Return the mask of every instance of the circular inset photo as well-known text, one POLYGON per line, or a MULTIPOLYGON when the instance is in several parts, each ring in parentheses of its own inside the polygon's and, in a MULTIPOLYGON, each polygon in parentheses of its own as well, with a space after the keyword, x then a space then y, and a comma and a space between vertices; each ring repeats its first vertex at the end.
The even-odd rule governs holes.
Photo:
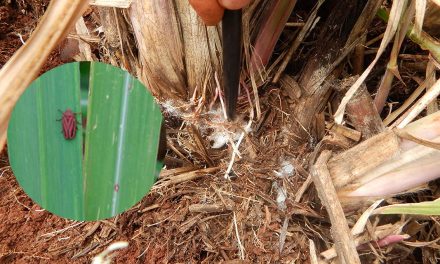
POLYGON ((8 149, 11 167, 20 185, 29 196, 43 208, 57 215, 67 218, 82 221, 100 220, 114 216, 130 208, 147 194, 156 180, 163 165, 165 142, 165 132, 162 127, 163 118, 159 107, 152 96, 144 86, 127 72, 113 66, 96 62, 81 62, 62 65, 44 74, 32 83, 20 98, 12 113, 8 129, 8 149))

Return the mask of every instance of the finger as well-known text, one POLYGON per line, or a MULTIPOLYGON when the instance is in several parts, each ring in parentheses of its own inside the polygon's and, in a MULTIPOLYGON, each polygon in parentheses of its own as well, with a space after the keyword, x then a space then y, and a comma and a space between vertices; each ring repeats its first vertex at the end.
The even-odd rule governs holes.
POLYGON ((250 2, 250 0, 218 0, 219 4, 226 9, 233 10, 239 9, 244 7, 248 5, 250 2))
POLYGON ((222 19, 224 11, 223 7, 219 5, 218 0, 189 0, 190 5, 192 6, 198 15, 199 15, 206 25, 211 26, 216 25, 222 19))

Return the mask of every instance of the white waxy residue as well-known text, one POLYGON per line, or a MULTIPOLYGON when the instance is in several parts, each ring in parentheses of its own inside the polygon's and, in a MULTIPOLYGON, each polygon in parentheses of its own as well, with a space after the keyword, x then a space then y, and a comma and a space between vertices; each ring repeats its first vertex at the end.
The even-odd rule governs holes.
POLYGON ((283 161, 281 164, 281 169, 278 171, 274 171, 275 175, 282 178, 293 176, 295 172, 295 168, 291 162, 287 161, 283 161))

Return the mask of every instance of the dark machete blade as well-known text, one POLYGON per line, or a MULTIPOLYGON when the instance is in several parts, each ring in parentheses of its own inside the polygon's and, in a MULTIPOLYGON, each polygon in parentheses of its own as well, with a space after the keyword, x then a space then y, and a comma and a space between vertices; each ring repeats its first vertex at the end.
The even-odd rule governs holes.
POLYGON ((223 83, 226 105, 226 113, 229 120, 233 120, 235 117, 239 86, 241 63, 242 37, 242 9, 237 10, 225 10, 222 22, 223 57, 223 83))

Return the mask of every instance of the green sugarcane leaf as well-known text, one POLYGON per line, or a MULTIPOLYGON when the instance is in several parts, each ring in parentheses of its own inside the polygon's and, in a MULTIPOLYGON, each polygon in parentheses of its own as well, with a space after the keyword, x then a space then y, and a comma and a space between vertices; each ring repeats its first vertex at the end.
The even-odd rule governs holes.
POLYGON ((92 63, 90 75, 89 97, 84 164, 85 216, 86 220, 100 219, 110 217, 122 212, 137 203, 148 191, 154 183, 161 165, 157 161, 160 128, 162 120, 160 110, 153 97, 147 91, 140 82, 135 79, 128 73, 111 66, 100 63, 92 63))
POLYGON ((67 141, 62 134, 62 113, 69 107, 76 114, 77 120, 81 122, 80 107, 80 82, 78 64, 71 63, 56 68, 46 73, 32 83, 19 100, 11 116, 8 131, 8 149, 11 166, 19 183, 30 197, 45 209, 61 216, 73 219, 83 219, 82 208, 83 201, 82 188, 82 130, 81 125, 77 125, 76 138, 67 141))
POLYGON ((106 64, 85 62, 69 64, 54 69, 36 80, 20 99, 12 115, 8 132, 8 148, 12 168, 20 184, 28 195, 44 208, 51 212, 67 218, 78 220, 97 220, 111 217, 128 209, 146 195, 156 180, 163 163, 157 159, 162 117, 160 110, 154 99, 141 83, 124 71, 106 64), (72 139, 63 138, 61 115, 68 107, 76 113, 78 123, 76 136, 72 139))
POLYGON ((400 214, 423 215, 440 215, 440 199, 438 199, 433 201, 416 203, 402 204, 391 205, 376 209, 375 214, 400 214))

